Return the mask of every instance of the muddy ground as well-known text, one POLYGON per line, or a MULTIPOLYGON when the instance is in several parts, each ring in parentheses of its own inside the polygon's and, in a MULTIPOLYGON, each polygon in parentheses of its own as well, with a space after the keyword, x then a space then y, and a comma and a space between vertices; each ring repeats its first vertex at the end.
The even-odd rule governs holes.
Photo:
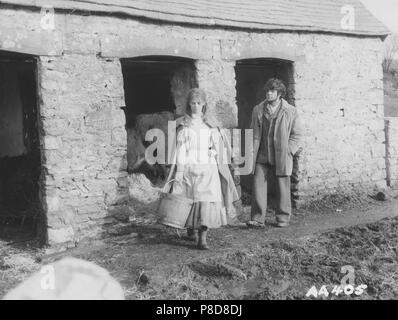
MULTIPOLYGON (((154 223, 154 216, 132 217, 130 222, 119 226, 119 232, 106 239, 83 243, 67 252, 49 255, 42 249, 35 248, 34 242, 28 242, 12 244, 0 243, 0 297, 43 265, 68 255, 92 261, 107 269, 122 285, 127 299, 307 299, 306 294, 313 285, 319 290, 323 284, 330 293, 335 285, 339 285, 344 275, 340 268, 348 265, 354 268, 354 287, 364 284, 368 286, 361 295, 331 294, 327 297, 320 296, 316 299, 398 299, 398 200, 393 198, 380 202, 367 197, 352 199, 326 199, 324 203, 311 204, 305 208, 295 211, 290 228, 281 229, 274 226, 274 218, 271 212, 265 229, 233 228, 229 227, 212 230, 209 236, 211 251, 200 251, 180 233, 154 223)), ((242 207, 241 219, 247 219, 249 207, 242 207)))

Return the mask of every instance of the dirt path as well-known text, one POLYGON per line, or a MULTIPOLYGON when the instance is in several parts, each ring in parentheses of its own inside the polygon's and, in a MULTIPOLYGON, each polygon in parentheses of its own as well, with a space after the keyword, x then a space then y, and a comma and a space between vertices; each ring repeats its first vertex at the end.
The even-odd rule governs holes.
MULTIPOLYGON (((274 228, 272 216, 267 218, 268 223, 265 229, 229 228, 223 228, 212 230, 209 236, 209 240, 211 247, 211 251, 200 251, 195 249, 194 244, 183 238, 179 238, 173 230, 156 225, 139 225, 131 227, 132 234, 96 242, 96 244, 74 250, 73 255, 82 258, 95 261, 109 270, 126 287, 134 287, 141 274, 145 274, 144 279, 150 280, 155 288, 157 282, 160 288, 166 279, 175 278, 175 273, 183 267, 199 261, 205 261, 216 257, 219 262, 227 260, 227 257, 236 253, 259 249, 262 245, 271 241, 277 241, 281 239, 292 240, 311 237, 312 235, 343 227, 374 222, 384 218, 398 216, 398 199, 384 202, 371 201, 364 204, 360 208, 344 209, 338 214, 334 208, 321 214, 317 214, 305 212, 299 212, 292 217, 292 222, 290 228, 274 228)), ((241 217, 248 218, 249 207, 245 207, 245 212, 241 217)))
MULTIPOLYGON (((264 241, 283 239, 294 239, 306 237, 338 228, 375 222, 384 218, 398 217, 398 200, 393 199, 385 202, 374 201, 361 208, 348 209, 341 212, 330 212, 319 214, 304 212, 299 212, 292 217, 291 224, 288 228, 277 228, 273 226, 274 217, 267 217, 267 223, 265 229, 249 229, 245 227, 229 227, 211 230, 209 234, 210 251, 198 251, 190 241, 185 240, 185 235, 181 231, 181 239, 173 230, 156 225, 140 225, 132 226, 130 235, 123 236, 97 242, 98 245, 105 244, 122 245, 132 256, 133 260, 143 267, 148 268, 156 267, 159 261, 162 261, 162 266, 184 263, 192 259, 205 258, 222 255, 231 251, 244 250, 264 241)), ((248 208, 244 208, 246 212, 242 216, 248 218, 248 208)), ((77 253, 86 248, 76 249, 77 253)))
POLYGON ((316 214, 298 215, 293 217, 291 226, 287 229, 272 228, 268 233, 270 237, 277 238, 279 237, 292 239, 310 235, 316 233, 323 232, 337 228, 354 226, 354 225, 370 223, 380 220, 384 218, 389 218, 398 216, 398 200, 394 199, 387 202, 373 202, 366 207, 349 209, 338 212, 329 212, 325 214, 316 214))
MULTIPOLYGON (((244 227, 229 227, 212 230, 209 235, 210 251, 200 251, 181 234, 181 239, 174 230, 154 224, 130 224, 128 234, 88 243, 63 253, 51 255, 36 255, 41 261, 38 265, 45 264, 66 256, 73 256, 95 262, 108 270, 120 282, 126 291, 126 297, 142 299, 168 297, 173 299, 188 298, 212 298, 212 290, 215 298, 229 291, 223 287, 228 283, 236 283, 233 289, 247 283, 247 278, 264 277, 262 269, 269 268, 266 260, 259 262, 266 253, 278 260, 285 251, 271 250, 269 248, 292 246, 296 249, 289 250, 296 253, 289 258, 295 259, 315 242, 326 243, 326 240, 320 241, 323 233, 340 228, 346 229, 352 226, 373 223, 382 219, 398 217, 398 200, 391 198, 386 202, 366 201, 359 207, 324 210, 321 214, 300 210, 292 217, 291 225, 287 228, 277 228, 273 226, 273 217, 267 217, 268 223, 264 229, 248 229, 244 227), (251 264, 258 265, 256 271, 246 270, 251 264), (192 293, 195 281, 200 288, 196 293, 192 293), (249 262, 255 256, 262 257, 249 262)), ((313 254, 307 251, 302 259, 297 260, 297 264, 313 254)), ((245 207, 242 217, 247 219, 249 207, 245 207)), ((263 288, 255 288, 255 292, 264 292, 263 288)), ((231 297, 240 298, 244 294, 236 295, 231 297)), ((337 259, 342 259, 343 251, 337 259)), ((349 238, 343 241, 356 241, 349 238)), ((255 283, 264 283, 264 279, 255 283)), ((341 246, 341 244, 333 243, 333 245, 341 246)), ((315 249, 322 251, 324 247, 315 249)), ((267 298, 267 296, 262 296, 257 298, 267 298)), ((224 298, 231 298, 230 294, 224 298)))

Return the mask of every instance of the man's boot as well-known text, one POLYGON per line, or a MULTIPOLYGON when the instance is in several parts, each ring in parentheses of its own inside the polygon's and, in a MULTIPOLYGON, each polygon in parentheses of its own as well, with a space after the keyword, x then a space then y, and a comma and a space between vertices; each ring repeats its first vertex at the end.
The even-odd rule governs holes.
POLYGON ((198 245, 198 249, 203 250, 208 250, 209 248, 208 244, 207 243, 207 227, 202 227, 199 231, 199 238, 198 245))

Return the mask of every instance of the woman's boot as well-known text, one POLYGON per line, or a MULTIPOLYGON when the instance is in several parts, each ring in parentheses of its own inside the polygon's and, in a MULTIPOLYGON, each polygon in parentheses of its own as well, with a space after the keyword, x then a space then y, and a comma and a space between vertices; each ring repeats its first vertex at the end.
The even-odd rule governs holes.
POLYGON ((208 250, 209 248, 208 244, 207 243, 207 227, 202 227, 199 232, 199 238, 198 245, 198 249, 203 250, 208 250))
POLYGON ((188 239, 197 243, 198 241, 198 230, 192 229, 193 228, 188 228, 187 231, 187 235, 188 239))

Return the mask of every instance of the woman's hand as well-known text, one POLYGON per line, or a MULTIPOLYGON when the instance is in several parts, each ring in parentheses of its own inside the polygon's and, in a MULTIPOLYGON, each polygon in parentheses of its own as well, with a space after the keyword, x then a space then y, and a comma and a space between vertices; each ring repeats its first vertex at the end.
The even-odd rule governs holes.
POLYGON ((211 162, 214 158, 215 160, 217 156, 217 151, 211 148, 209 148, 208 152, 208 156, 211 162))
POLYGON ((183 171, 177 171, 175 175, 175 178, 173 184, 173 193, 177 193, 178 194, 183 192, 183 171))

